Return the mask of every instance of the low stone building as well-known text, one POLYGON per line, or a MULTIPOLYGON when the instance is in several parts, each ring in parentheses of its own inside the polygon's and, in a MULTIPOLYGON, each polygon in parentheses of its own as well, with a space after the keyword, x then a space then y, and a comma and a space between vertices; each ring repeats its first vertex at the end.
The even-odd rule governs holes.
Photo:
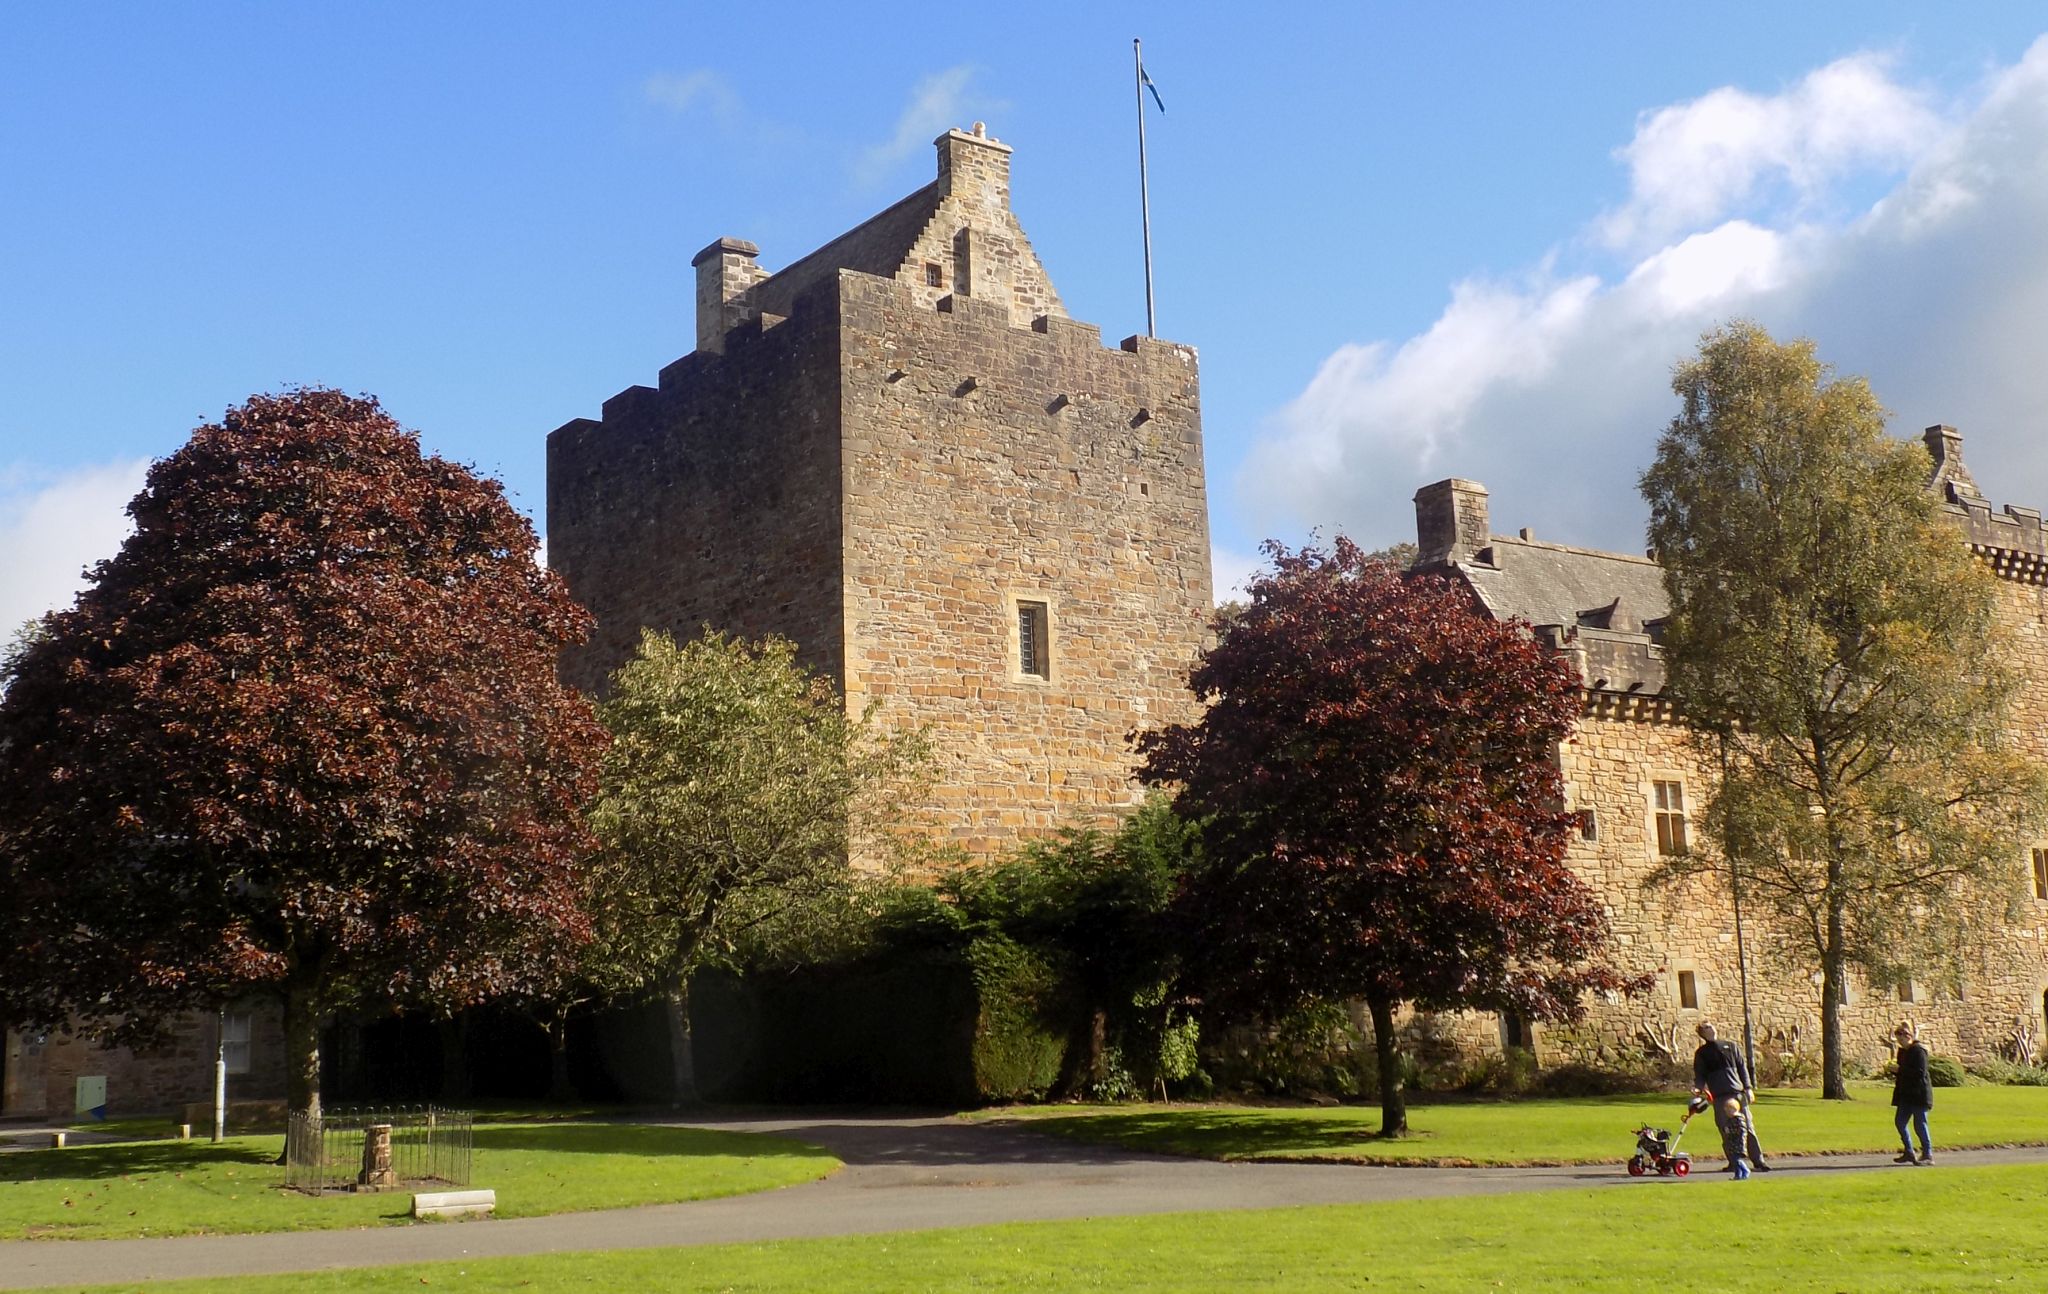
POLYGON ((280 1100, 286 1088, 281 1013, 273 1003, 240 1004, 222 1013, 191 1013, 172 1022, 162 1045, 143 1048, 105 1045, 87 1036, 8 1031, 0 1043, 0 1117, 31 1117, 55 1121, 90 1120, 90 1101, 102 1102, 107 1117, 173 1113, 188 1105, 212 1103, 216 1058, 224 1035, 231 1101, 280 1100))
MULTIPOLYGON (((1733 906, 1728 892, 1703 883, 1653 885, 1652 874, 1693 836, 1710 777, 1690 751, 1679 717, 1662 694, 1664 673, 1657 629, 1669 606, 1658 565, 1644 557, 1588 550, 1491 532, 1487 490, 1474 481, 1451 478, 1416 493, 1418 569, 1440 572, 1463 584, 1491 616, 1529 621, 1538 637, 1569 658, 1584 679, 1584 709, 1577 731, 1557 752, 1569 805, 1580 817, 1569 863, 1604 900, 1612 919, 1617 964, 1626 972, 1656 976, 1648 999, 1594 1002, 1587 1023, 1570 1031, 1531 1029, 1519 1021, 1471 1018, 1458 1022, 1457 1033, 1469 1046, 1533 1041, 1547 1057, 1583 1051, 1671 1050, 1687 1056, 1699 1021, 1740 1022, 1741 1002, 1733 906)), ((2000 1051, 2015 1039, 2048 1037, 2048 841, 2014 842, 2034 871, 2031 908, 1995 948, 1985 948, 1958 995, 1917 984, 1879 991, 1850 973, 1843 1013, 1845 1055, 1874 1063, 1889 1052, 1888 1034, 1903 1016, 1916 1020, 1936 1051, 1974 1058, 2000 1051)), ((1961 439, 1952 427, 1933 427, 1924 436, 1936 466, 1932 483, 1976 554, 1998 577, 2000 614, 2018 644, 2028 681, 2013 719, 2022 749, 2048 760, 2048 537, 2038 511, 2011 506, 1995 514, 1962 464, 1961 439)), ((1750 989, 1760 1053, 1818 1049, 1818 981, 1778 970, 1753 925, 1748 929, 1750 989)))

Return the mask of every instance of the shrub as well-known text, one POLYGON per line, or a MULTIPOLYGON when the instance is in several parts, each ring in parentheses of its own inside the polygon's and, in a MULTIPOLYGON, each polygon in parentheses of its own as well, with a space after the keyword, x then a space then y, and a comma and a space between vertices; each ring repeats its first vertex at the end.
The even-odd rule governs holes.
POLYGON ((2020 1065, 1999 1057, 1990 1057, 1968 1067, 1970 1073, 1988 1082, 2001 1085, 2048 1087, 2048 1068, 2034 1065, 2020 1065))
POLYGON ((1466 1067, 1457 1084, 1457 1091, 1472 1095, 1517 1096, 1526 1094, 1536 1086, 1538 1078, 1537 1062, 1533 1052, 1521 1047, 1507 1047, 1500 1053, 1483 1056, 1466 1067))
POLYGON ((1545 1070, 1537 1077, 1535 1088, 1537 1094, 1548 1097, 1571 1097, 1600 1096, 1652 1092, 1664 1089, 1668 1084, 1664 1077, 1645 1066, 1629 1068, 1605 1067, 1576 1062, 1569 1062, 1545 1070))
POLYGON ((1058 988, 1057 976, 1045 959, 1024 946, 999 935, 983 935, 972 942, 967 955, 979 1003, 979 1018, 972 1050, 976 1089, 987 1100, 1033 1099, 1044 1095, 1058 1079, 1067 1044, 1064 1032, 1048 1024, 1046 1007, 1058 988))
POLYGON ((1966 1071, 1960 1062, 1948 1056, 1932 1056, 1929 1060, 1930 1081, 1933 1087, 1942 1088, 1962 1087, 1966 1081, 1966 1071))

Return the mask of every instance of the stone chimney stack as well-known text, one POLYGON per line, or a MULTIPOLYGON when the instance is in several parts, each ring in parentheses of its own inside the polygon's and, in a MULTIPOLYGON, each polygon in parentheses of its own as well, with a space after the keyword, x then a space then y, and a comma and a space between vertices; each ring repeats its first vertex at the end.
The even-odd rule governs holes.
POLYGON ((753 242, 723 237, 701 250, 691 262, 697 273, 696 308, 696 349, 722 354, 726 331, 754 317, 759 312, 747 301, 746 293, 768 275, 754 262, 760 250, 753 242))
POLYGON ((1961 503, 1967 500, 1979 500, 1983 497, 1963 461, 1962 438, 1956 428, 1946 425, 1935 425, 1924 429, 1923 440, 1935 466, 1929 484, 1945 501, 1961 503))
POLYGON ((971 131, 949 130, 935 140, 938 154, 937 192, 941 199, 954 198, 967 205, 994 211, 1008 211, 1010 204, 1010 158, 1013 148, 987 136, 985 123, 976 122, 971 131))
POLYGON ((1491 537, 1487 489, 1478 482, 1453 477, 1422 487, 1414 496, 1417 520, 1418 566, 1447 562, 1467 562, 1491 543, 1491 537))

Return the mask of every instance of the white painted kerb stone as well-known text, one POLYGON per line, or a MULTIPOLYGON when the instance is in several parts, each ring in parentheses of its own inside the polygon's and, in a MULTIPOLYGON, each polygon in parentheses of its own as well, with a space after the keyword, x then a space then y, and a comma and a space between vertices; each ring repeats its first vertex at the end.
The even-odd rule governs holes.
POLYGON ((462 1191, 414 1194, 412 1216, 419 1218, 475 1215, 488 1215, 495 1209, 495 1190, 462 1191))

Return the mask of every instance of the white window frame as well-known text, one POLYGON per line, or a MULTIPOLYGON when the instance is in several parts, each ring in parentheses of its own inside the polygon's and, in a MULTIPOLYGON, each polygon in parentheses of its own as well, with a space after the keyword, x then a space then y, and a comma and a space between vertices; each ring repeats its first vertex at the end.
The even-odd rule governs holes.
POLYGON ((222 1030, 221 1047, 228 1075, 245 1075, 250 1072, 252 1055, 253 1017, 249 1011, 228 1010, 220 1016, 222 1030))

